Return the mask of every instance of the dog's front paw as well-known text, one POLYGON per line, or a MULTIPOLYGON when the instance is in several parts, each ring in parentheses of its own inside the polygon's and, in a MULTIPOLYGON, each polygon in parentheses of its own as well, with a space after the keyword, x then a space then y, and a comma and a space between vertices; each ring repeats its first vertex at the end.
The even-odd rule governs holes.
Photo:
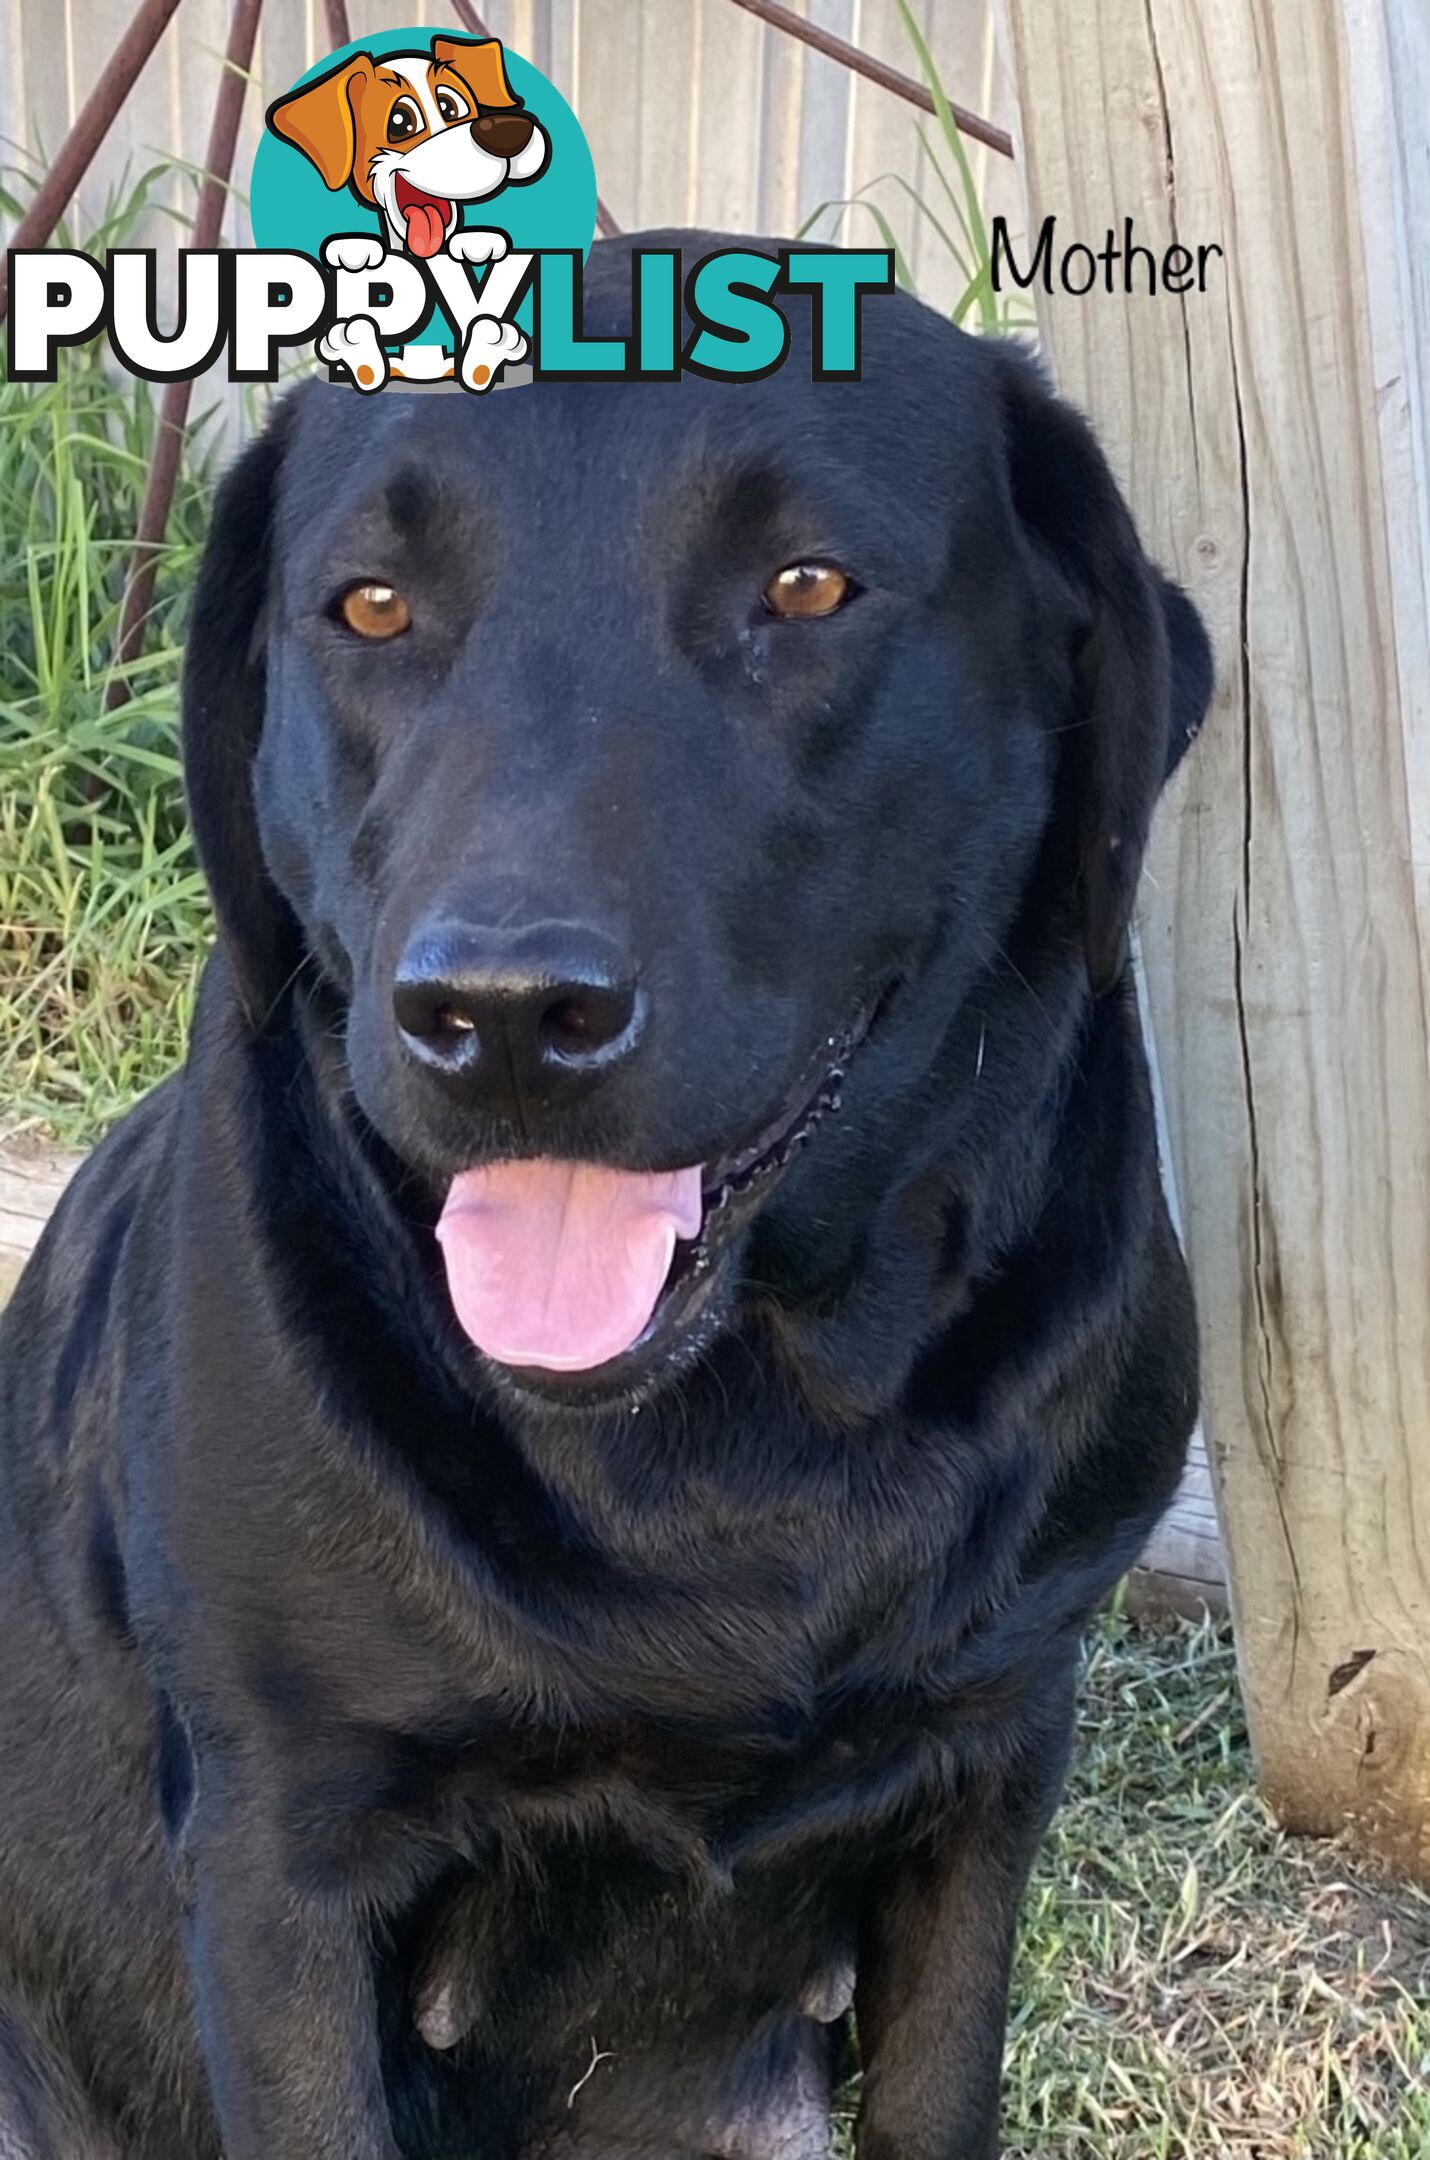
POLYGON ((376 269, 384 260, 386 249, 380 236, 365 235, 341 235, 330 238, 325 242, 322 250, 324 259, 330 266, 350 273, 359 273, 376 269))
POLYGON ((332 365, 345 368, 358 390, 366 394, 382 389, 387 383, 389 370, 387 357, 378 339, 375 325, 370 317, 362 316, 335 325, 318 341, 318 353, 332 365))
POLYGON ((499 377, 504 366, 521 361, 529 350, 526 338, 514 325, 478 315, 470 324, 462 349, 460 368, 461 381, 466 388, 479 392, 488 389, 499 377))
POLYGON ((448 244, 448 252, 454 259, 467 264, 491 263, 503 259, 508 253, 510 244, 506 235, 498 231, 476 228, 463 228, 454 233, 448 244))

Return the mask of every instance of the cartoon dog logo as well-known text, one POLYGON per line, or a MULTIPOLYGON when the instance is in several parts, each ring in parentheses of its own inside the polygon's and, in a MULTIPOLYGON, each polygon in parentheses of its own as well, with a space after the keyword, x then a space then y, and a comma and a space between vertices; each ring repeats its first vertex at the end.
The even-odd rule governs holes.
MULTIPOLYGON (((367 232, 328 240, 323 255, 336 267, 353 271, 376 270, 389 250, 428 260, 444 253, 459 263, 478 264, 501 260, 510 245, 505 232, 461 224, 462 205, 490 200, 509 185, 533 182, 546 170, 551 155, 548 137, 509 85, 500 41, 434 35, 429 51, 380 56, 360 53, 274 103, 266 116, 271 130, 304 154, 334 193, 345 188, 382 218, 385 240, 367 232)), ((458 366, 468 387, 486 388, 505 363, 524 357, 527 342, 515 326, 479 316, 468 325, 458 366)), ((318 347, 325 359, 345 366, 360 389, 381 388, 390 368, 369 317, 335 325, 318 347)), ((430 349, 406 347, 396 374, 430 374, 430 349)))

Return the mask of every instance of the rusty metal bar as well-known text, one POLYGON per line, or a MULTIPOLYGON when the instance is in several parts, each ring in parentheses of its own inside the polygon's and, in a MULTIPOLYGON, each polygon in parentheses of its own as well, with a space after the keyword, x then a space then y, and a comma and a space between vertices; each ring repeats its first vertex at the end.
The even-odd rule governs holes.
MULTIPOLYGON (((166 384, 159 409, 154 453, 142 506, 129 576, 123 597, 115 658, 118 668, 132 664, 140 654, 153 597, 156 574, 178 475, 193 384, 190 378, 166 384)), ((226 52, 215 103, 191 245, 202 252, 217 248, 263 0, 235 0, 226 52)), ((128 702, 128 683, 112 674, 106 692, 107 710, 128 702)))
MULTIPOLYGON (((16 250, 41 249, 49 240, 138 77, 181 0, 143 0, 114 49, 24 215, 16 225, 9 245, 16 250)), ((8 267, 0 260, 0 321, 8 310, 8 267)))
MULTIPOLYGON (((453 11, 471 35, 482 38, 491 36, 470 0, 452 0, 453 11)), ((597 226, 602 237, 616 237, 622 229, 599 194, 597 200, 597 226)))
MULTIPOLYGON (((927 87, 888 64, 865 53, 846 40, 800 16, 778 0, 734 0, 736 4, 771 26, 794 36, 817 51, 932 115, 936 115, 935 101, 927 87)), ((950 100, 951 109, 960 131, 1010 159, 1015 154, 1009 132, 950 100)))
POLYGON ((346 0, 324 0, 330 48, 336 49, 352 42, 352 34, 348 14, 346 0))

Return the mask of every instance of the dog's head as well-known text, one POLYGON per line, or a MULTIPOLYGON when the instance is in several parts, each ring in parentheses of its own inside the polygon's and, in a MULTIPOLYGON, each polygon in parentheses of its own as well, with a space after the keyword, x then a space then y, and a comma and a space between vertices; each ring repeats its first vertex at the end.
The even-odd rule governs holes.
POLYGON ((353 57, 271 106, 267 124, 308 158, 332 190, 350 189, 360 201, 381 211, 391 240, 423 258, 436 254, 459 224, 461 203, 488 199, 508 184, 533 181, 544 171, 551 152, 547 136, 511 90, 499 41, 437 35, 428 53, 353 57))
MULTIPOLYGON (((1117 984, 1153 800, 1210 693, 1207 645, 1191 606, 1151 568, 1091 434, 1017 350, 964 336, 899 294, 866 307, 862 381, 812 383, 801 335, 784 370, 758 383, 539 384, 485 403, 392 396, 364 409, 358 458, 350 402, 315 384, 296 395, 222 488, 188 649, 186 759, 194 825, 250 1024, 282 1024, 295 968, 335 1009, 352 1091, 367 1121, 430 1189, 455 1313, 489 1361, 568 1394, 647 1385, 714 1333, 741 1299, 834 1268, 959 1087, 1002 1055, 998 977, 1016 952, 1023 1030, 1117 984)), ((616 243, 594 250, 586 293, 592 333, 619 330, 629 309, 629 257, 616 243)))

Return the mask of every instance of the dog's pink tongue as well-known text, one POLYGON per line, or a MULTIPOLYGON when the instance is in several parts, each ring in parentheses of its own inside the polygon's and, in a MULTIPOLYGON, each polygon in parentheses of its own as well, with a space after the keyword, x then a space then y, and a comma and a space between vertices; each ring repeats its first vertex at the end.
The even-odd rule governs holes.
POLYGON ((637 1174, 592 1164, 537 1160, 484 1166, 454 1179, 437 1229, 454 1309, 465 1332, 486 1355, 504 1365, 573 1372, 595 1369, 631 1347, 649 1321, 667 1276, 677 1239, 697 1237, 702 1223, 701 1173, 698 1167, 666 1173, 637 1174))
POLYGON ((403 207, 402 214, 406 222, 408 247, 411 253, 421 258, 429 258, 439 253, 445 236, 446 222, 442 210, 435 201, 411 201, 403 207))

